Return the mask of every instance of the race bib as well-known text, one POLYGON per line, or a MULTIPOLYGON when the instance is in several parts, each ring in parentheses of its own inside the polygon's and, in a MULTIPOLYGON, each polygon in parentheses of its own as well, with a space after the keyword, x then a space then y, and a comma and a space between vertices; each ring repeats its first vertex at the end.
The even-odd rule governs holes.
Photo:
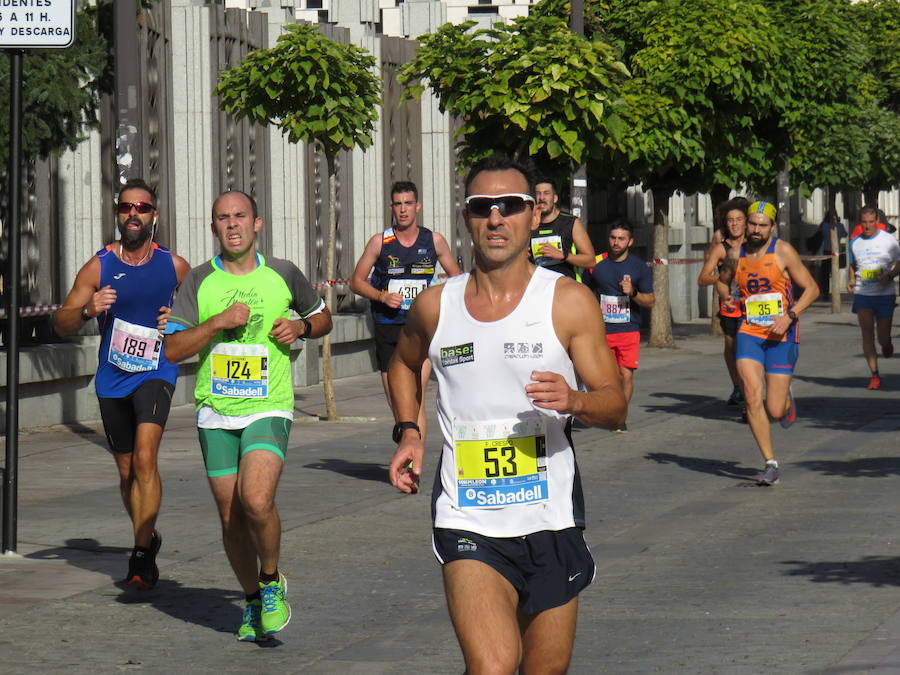
POLYGON ((419 279, 414 280, 408 279, 389 279, 387 292, 400 294, 403 299, 399 308, 406 311, 410 308, 413 301, 421 291, 427 287, 427 281, 419 279))
POLYGON ((267 370, 268 352, 265 345, 218 343, 210 351, 211 367, 211 391, 212 395, 234 398, 266 398, 268 391, 268 374, 267 370))
POLYGON ((859 276, 863 284, 870 285, 879 282, 882 274, 882 270, 880 267, 876 268, 859 269, 859 276))
POLYGON ((157 370, 162 342, 157 329, 129 323, 116 317, 113 324, 107 361, 125 372, 141 372, 157 370))
POLYGON ((517 504, 543 503, 549 498, 545 430, 541 417, 522 420, 496 421, 454 423, 454 448, 457 489, 457 503, 460 508, 496 508, 517 504))
POLYGON ((626 296, 602 295, 600 297, 601 309, 605 323, 628 323, 631 319, 629 298, 626 296))
POLYGON ((753 325, 762 326, 771 326, 777 318, 785 313, 783 305, 784 299, 781 293, 765 293, 748 296, 745 301, 746 315, 747 322, 753 325))
POLYGON ((558 250, 562 251, 562 238, 558 235, 550 235, 537 237, 531 239, 532 256, 536 259, 543 257, 540 249, 544 244, 549 244, 558 250))

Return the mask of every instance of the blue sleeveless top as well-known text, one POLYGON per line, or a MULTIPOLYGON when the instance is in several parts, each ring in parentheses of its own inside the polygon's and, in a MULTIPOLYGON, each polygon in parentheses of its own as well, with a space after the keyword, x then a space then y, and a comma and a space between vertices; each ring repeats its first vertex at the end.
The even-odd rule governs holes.
POLYGON ((114 254, 112 243, 96 253, 101 263, 100 287, 110 286, 117 291, 116 301, 110 309, 97 317, 101 335, 95 386, 97 396, 104 398, 119 398, 128 396, 146 381, 161 378, 174 386, 178 373, 178 366, 169 362, 163 354, 162 335, 154 336, 160 306, 171 306, 178 282, 171 251, 154 243, 151 259, 138 267, 123 262, 114 254))
MULTIPOLYGON (((402 281, 423 281, 426 287, 436 279, 436 269, 437 259, 432 231, 420 225, 417 239, 410 248, 402 245, 390 227, 383 232, 381 252, 374 266, 370 281, 373 287, 379 290, 391 290, 391 281, 395 287, 402 281)), ((405 324, 409 305, 418 289, 414 288, 410 291, 411 285, 406 283, 407 291, 400 294, 413 296, 399 308, 391 308, 381 302, 371 301, 373 318, 376 323, 385 324, 405 324)))

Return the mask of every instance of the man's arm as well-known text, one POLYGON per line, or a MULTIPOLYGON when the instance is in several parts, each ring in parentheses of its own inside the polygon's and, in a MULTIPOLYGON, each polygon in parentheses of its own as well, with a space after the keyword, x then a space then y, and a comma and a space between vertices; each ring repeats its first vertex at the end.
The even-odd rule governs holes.
POLYGON ((453 256, 449 246, 444 237, 437 233, 433 234, 435 250, 438 260, 446 274, 451 277, 460 274, 460 270, 456 260, 453 256))
POLYGON ((565 261, 577 267, 586 268, 592 267, 595 263, 596 252, 585 227, 580 219, 576 218, 573 225, 572 237, 576 250, 574 254, 569 253, 565 261))
POLYGON ((222 312, 213 316, 196 326, 168 334, 164 339, 165 357, 172 363, 178 363, 198 353, 209 344, 218 332, 245 325, 249 319, 250 311, 246 304, 237 302, 222 312))
POLYGON ((613 429, 619 427, 626 418, 627 406, 619 370, 614 357, 605 340, 605 328, 598 304, 592 293, 585 286, 563 277, 557 283, 552 316, 555 331, 570 357, 578 375, 589 391, 583 392, 572 389, 561 374, 545 371, 535 371, 532 375, 533 382, 525 386, 526 393, 536 407, 576 416, 583 422, 591 426, 613 429))
POLYGON ((723 263, 719 270, 719 274, 715 283, 715 288, 719 301, 723 303, 727 311, 732 311, 735 309, 736 301, 731 295, 731 284, 736 273, 737 261, 737 256, 736 249, 731 249, 723 259, 723 263))
POLYGON ((398 294, 391 294, 384 290, 375 289, 368 279, 381 252, 382 240, 382 234, 380 233, 371 237, 351 276, 350 287, 353 292, 371 301, 381 302, 393 308, 399 307, 402 302, 402 297, 398 294))
POLYGON ((719 243, 710 243, 704 255, 704 264, 699 275, 697 280, 698 286, 702 287, 715 284, 718 279, 718 269, 719 263, 725 255, 726 251, 723 245, 719 243))
POLYGON ((116 291, 110 287, 99 288, 101 268, 100 260, 94 255, 81 269, 77 275, 72 287, 63 304, 55 314, 53 322, 53 330, 60 336, 65 336, 79 331, 86 323, 82 315, 83 308, 90 319, 107 310, 114 304, 116 297, 116 291))
MULTIPOLYGON (((421 395, 419 374, 423 363, 428 357, 428 350, 437 325, 440 308, 440 299, 443 285, 431 287, 420 293, 410 310, 388 370, 388 381, 395 421, 417 421, 421 395)), ((389 477, 392 485, 403 492, 412 493, 417 491, 418 480, 423 470, 424 444, 414 429, 405 429, 389 466, 389 477), (406 469, 411 461, 413 467, 406 469)))
MULTIPOLYGON (((793 246, 779 239, 776 248, 776 256, 783 268, 790 276, 792 283, 803 288, 803 293, 790 310, 799 317, 820 295, 820 289, 793 246)), ((786 333, 793 321, 788 315, 784 314, 776 319, 770 328, 770 332, 779 335, 786 333)))

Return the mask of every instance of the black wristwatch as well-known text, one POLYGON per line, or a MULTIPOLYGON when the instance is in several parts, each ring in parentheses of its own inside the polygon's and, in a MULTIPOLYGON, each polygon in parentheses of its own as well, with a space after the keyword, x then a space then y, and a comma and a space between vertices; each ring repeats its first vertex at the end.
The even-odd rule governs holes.
POLYGON ((395 443, 399 443, 402 437, 403 432, 408 429, 414 429, 419 435, 420 440, 421 438, 421 431, 419 427, 415 422, 404 421, 402 422, 398 422, 394 425, 392 435, 393 440, 395 443))
POLYGON ((794 311, 790 310, 786 313, 792 321, 796 321, 798 317, 797 316, 797 315, 794 311))
POLYGON ((312 325, 310 321, 305 318, 301 318, 301 320, 304 325, 304 334, 300 338, 305 338, 309 337, 309 336, 312 331, 312 325))
POLYGON ((86 305, 81 308, 80 317, 82 321, 87 322, 92 318, 89 314, 87 309, 87 305, 86 305))

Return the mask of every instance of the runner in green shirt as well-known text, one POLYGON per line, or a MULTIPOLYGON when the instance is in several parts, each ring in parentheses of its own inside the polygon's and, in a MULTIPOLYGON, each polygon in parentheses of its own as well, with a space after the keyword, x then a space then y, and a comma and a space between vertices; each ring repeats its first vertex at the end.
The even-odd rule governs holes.
POLYGON ((220 255, 190 271, 183 283, 166 326, 165 350, 169 359, 175 363, 199 353, 195 392, 199 438, 209 481, 222 524, 225 551, 248 600, 237 638, 241 640, 263 640, 284 628, 290 619, 285 577, 278 571, 281 525, 275 499, 293 416, 294 399, 290 363, 290 345, 299 338, 319 338, 332 329, 331 313, 301 271, 289 261, 264 258, 256 249, 257 234, 263 225, 254 200, 241 191, 227 191, 213 203, 211 227, 220 244, 220 255), (290 319, 292 310, 301 318, 290 319))

